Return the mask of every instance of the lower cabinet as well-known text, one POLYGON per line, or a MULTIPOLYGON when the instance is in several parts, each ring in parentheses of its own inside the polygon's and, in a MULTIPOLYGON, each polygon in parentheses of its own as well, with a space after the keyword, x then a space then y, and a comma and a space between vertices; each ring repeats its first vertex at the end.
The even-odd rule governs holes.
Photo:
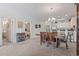
POLYGON ((20 42, 25 40, 26 38, 26 37, 25 33, 17 33, 16 38, 17 36, 17 42, 20 42))

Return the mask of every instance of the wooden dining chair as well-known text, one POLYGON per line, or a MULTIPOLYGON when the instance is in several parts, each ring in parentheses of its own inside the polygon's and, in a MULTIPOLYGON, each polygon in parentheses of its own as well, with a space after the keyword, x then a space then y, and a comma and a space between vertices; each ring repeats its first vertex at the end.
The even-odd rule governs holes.
POLYGON ((46 42, 46 32, 40 32, 40 44, 43 45, 41 44, 46 42))
POLYGON ((47 37, 48 41, 47 42, 47 46, 52 45, 53 42, 56 42, 55 35, 58 33, 56 32, 47 32, 47 37))

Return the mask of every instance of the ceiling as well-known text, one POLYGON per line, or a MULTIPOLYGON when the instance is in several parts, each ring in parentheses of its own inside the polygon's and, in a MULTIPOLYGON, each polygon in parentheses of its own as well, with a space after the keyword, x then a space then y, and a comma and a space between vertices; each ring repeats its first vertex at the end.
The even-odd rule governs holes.
POLYGON ((27 18, 28 18, 32 20, 39 21, 37 20, 42 21, 44 21, 48 19, 50 17, 54 17, 58 19, 63 18, 67 18, 73 16, 74 16, 75 12, 75 7, 73 3, 56 3, 58 4, 54 3, 1 3, 0 6, 0 16, 13 17, 24 18, 22 19, 27 18))

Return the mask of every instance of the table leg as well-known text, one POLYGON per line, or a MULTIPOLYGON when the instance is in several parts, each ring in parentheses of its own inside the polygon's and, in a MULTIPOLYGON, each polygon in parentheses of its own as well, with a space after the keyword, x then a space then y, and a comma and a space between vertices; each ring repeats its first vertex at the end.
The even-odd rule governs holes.
POLYGON ((70 43, 71 41, 71 34, 70 36, 70 43))
POLYGON ((56 45, 57 43, 56 47, 58 48, 60 44, 60 42, 58 38, 57 39, 56 45))

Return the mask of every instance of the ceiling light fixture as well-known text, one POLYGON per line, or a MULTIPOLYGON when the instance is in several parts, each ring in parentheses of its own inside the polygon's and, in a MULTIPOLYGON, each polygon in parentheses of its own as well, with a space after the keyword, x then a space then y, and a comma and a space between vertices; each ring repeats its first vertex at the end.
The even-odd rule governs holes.
POLYGON ((52 17, 52 20, 56 20, 56 18, 52 17))
POLYGON ((52 20, 50 19, 49 17, 48 21, 52 20))

